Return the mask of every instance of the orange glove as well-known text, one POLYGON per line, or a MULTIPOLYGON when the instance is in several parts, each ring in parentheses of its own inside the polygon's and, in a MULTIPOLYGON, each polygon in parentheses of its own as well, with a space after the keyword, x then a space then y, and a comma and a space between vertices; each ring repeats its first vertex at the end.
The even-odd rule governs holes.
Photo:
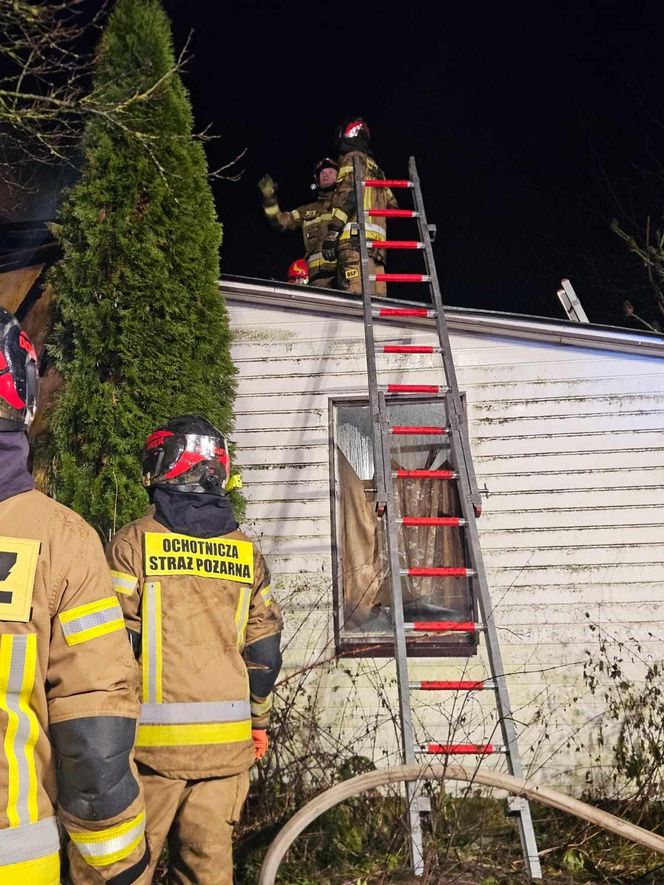
POLYGON ((268 732, 264 729, 252 729, 251 733, 254 746, 254 757, 255 761, 259 760, 266 754, 269 743, 268 732))

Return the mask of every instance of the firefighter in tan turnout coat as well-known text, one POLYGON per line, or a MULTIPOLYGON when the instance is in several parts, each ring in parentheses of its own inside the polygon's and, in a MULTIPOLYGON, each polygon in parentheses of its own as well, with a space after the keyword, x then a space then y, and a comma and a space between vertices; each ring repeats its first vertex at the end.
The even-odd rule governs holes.
MULTIPOLYGON (((321 247, 322 255, 328 260, 337 260, 337 288, 354 293, 362 293, 360 265, 359 236, 356 229, 358 210, 356 200, 353 161, 358 157, 363 178, 384 179, 385 175, 374 159, 370 145, 370 133, 368 125, 360 118, 352 118, 340 127, 337 134, 339 155, 337 180, 330 206, 331 217, 326 238, 321 247)), ((363 209, 393 209, 399 206, 389 187, 366 187, 365 192, 365 204, 363 209)), ((366 232, 369 240, 378 242, 386 240, 386 218, 378 216, 366 218, 366 232)), ((370 248, 369 253, 369 274, 385 273, 385 250, 370 248)), ((386 282, 375 282, 375 295, 384 297, 386 293, 386 282)))
POLYGON ((124 527, 112 540, 108 555, 117 592, 142 670, 142 705, 136 752, 146 797, 148 841, 154 866, 167 838, 169 850, 169 883, 232 883, 232 832, 248 790, 248 768, 266 751, 272 689, 282 661, 279 648, 282 618, 270 589, 270 577, 261 554, 237 526, 226 493, 231 463, 225 439, 208 421, 195 415, 173 419, 150 435, 143 454, 143 478, 151 496, 155 511, 124 527))
POLYGON ((57 885, 61 882, 59 820, 69 835, 70 874, 74 883, 123 885, 146 881, 145 805, 131 757, 138 713, 137 670, 100 542, 95 532, 78 515, 35 490, 27 465, 28 445, 25 431, 32 418, 36 402, 37 372, 35 350, 12 316, 0 308, 0 885, 57 885))
POLYGON ((336 284, 336 258, 326 259, 321 252, 322 243, 326 239, 330 213, 330 206, 337 176, 337 162, 325 157, 317 163, 314 169, 314 187, 317 191, 317 200, 289 211, 282 211, 276 197, 276 185, 271 176, 265 175, 259 182, 258 186, 263 198, 263 211, 270 224, 281 231, 302 229, 304 242, 305 256, 309 270, 309 285, 317 287, 334 288, 336 284))

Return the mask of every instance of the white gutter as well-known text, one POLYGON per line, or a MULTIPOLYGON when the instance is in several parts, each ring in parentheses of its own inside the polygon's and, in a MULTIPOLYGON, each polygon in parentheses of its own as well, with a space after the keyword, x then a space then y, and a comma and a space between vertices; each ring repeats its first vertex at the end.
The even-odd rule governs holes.
MULTIPOLYGON (((595 348, 660 357, 664 358, 664 336, 609 327, 582 324, 544 318, 532 318, 521 315, 452 307, 445 310, 449 330, 480 334, 493 334, 575 347, 595 348)), ((227 301, 246 302, 256 306, 261 302, 268 306, 283 307, 306 312, 362 318, 362 297, 338 293, 334 290, 321 289, 263 281, 231 279, 224 278, 219 281, 219 288, 227 301)), ((434 328, 434 319, 405 317, 399 319, 399 325, 434 328)), ((377 306, 395 306, 395 299, 373 299, 377 306)), ((424 307, 422 303, 399 300, 399 304, 410 307, 424 307)))

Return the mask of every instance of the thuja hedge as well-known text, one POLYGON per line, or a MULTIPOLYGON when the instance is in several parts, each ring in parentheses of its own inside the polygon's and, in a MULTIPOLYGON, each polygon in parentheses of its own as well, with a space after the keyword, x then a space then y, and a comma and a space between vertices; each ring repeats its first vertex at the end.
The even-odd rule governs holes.
POLYGON ((203 147, 193 135, 193 118, 190 101, 177 69, 169 21, 157 0, 119 0, 101 37, 91 100, 99 104, 125 102, 120 122, 94 114, 85 130, 81 176, 63 204, 57 234, 65 254, 51 276, 56 295, 56 312, 49 352, 65 382, 51 417, 51 485, 57 498, 77 510, 105 536, 144 511, 147 499, 140 485, 139 452, 148 432, 173 414, 199 413, 226 431, 230 430, 235 387, 227 312, 217 288, 221 227, 216 217, 203 147))

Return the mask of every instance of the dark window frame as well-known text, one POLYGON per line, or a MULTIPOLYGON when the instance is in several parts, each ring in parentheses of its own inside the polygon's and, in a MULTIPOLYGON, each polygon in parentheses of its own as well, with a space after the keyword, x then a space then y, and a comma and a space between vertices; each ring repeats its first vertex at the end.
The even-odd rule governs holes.
MULTIPOLYGON (((368 406, 368 397, 364 395, 339 395, 328 398, 329 489, 331 528, 332 599, 334 638, 336 654, 342 657, 394 657, 394 641, 387 633, 384 638, 373 639, 369 642, 360 635, 356 636, 343 628, 343 591, 340 555, 338 504, 336 468, 336 414, 339 407, 368 406)), ((461 638, 459 634, 440 634, 424 641, 415 637, 407 639, 408 657, 469 658, 478 654, 479 643, 478 634, 474 633, 461 638)), ((478 621, 478 611, 476 579, 468 579, 469 604, 474 620, 478 621)), ((411 401, 439 403, 437 398, 425 397, 413 397, 411 401)), ((385 397, 388 405, 399 402, 397 397, 385 397)), ((462 400, 465 406, 465 398, 462 392, 462 400)))

